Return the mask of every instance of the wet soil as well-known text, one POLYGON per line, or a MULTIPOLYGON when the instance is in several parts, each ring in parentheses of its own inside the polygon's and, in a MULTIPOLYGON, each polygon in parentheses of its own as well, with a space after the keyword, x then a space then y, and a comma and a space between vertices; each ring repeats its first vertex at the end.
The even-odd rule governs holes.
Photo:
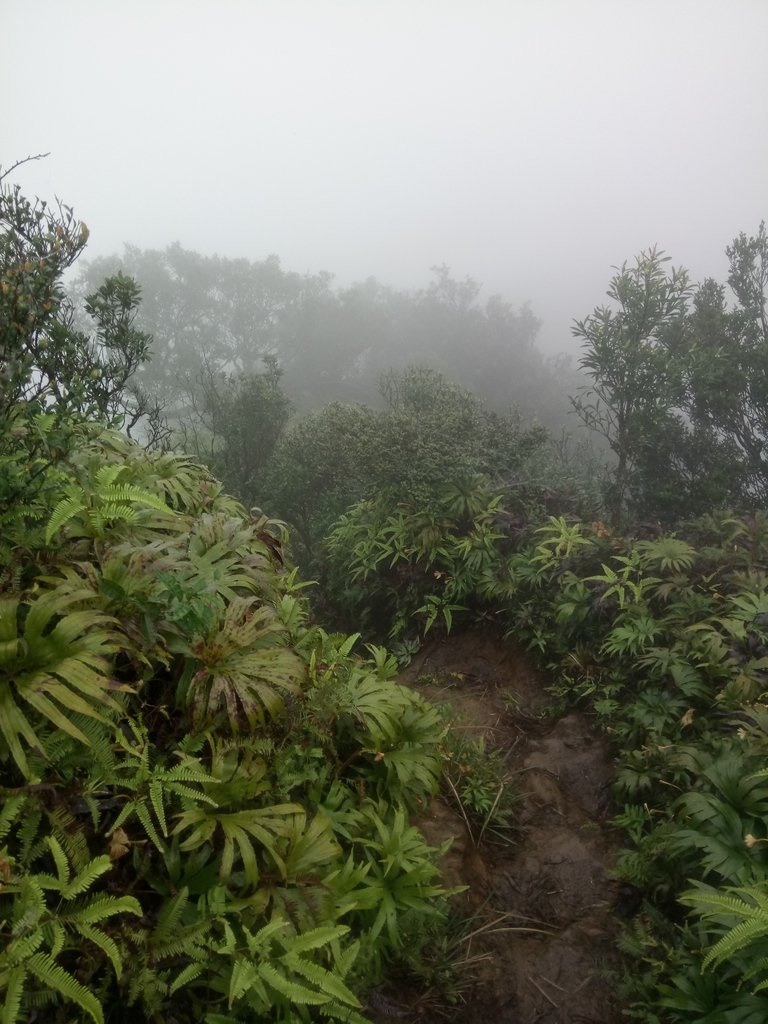
POLYGON ((545 682, 511 646, 487 633, 467 633, 427 644, 401 677, 435 703, 450 703, 452 728, 504 752, 509 782, 520 792, 516 831, 512 843, 498 844, 484 838, 476 845, 454 800, 438 797, 415 821, 433 846, 454 837, 442 865, 445 885, 467 885, 467 891, 453 900, 463 901, 465 939, 461 952, 473 961, 464 970, 466 987, 456 1008, 435 1004, 434 993, 415 994, 406 1010, 404 997, 381 1005, 374 1016, 377 1021, 450 1019, 471 1024, 616 1024, 623 1020, 605 973, 615 959, 617 882, 610 876, 616 842, 607 823, 613 766, 607 746, 582 715, 571 713, 556 720, 546 713, 549 703, 545 682))

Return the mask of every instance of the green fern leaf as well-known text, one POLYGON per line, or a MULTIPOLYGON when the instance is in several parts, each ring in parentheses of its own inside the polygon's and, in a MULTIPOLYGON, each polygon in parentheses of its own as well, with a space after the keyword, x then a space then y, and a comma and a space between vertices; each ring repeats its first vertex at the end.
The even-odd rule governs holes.
MULTIPOLYGON (((683 893, 680 900, 701 916, 729 926, 727 932, 706 954, 703 967, 718 966, 746 951, 748 955, 754 952, 754 943, 763 944, 768 936, 768 890, 763 886, 749 886, 732 888, 723 892, 696 882, 696 889, 683 893), (737 923, 733 925, 734 917, 737 923)), ((747 979, 762 971, 759 963, 767 961, 764 956, 743 970, 742 978, 747 979)), ((768 977, 759 982, 759 987, 768 987, 768 977)))
POLYGON ((282 962, 293 971, 301 975, 313 984, 323 993, 349 1006, 360 1008, 361 1004, 353 994, 336 974, 314 963, 292 955, 288 955, 282 958, 282 962))
POLYGON ((185 909, 188 904, 188 898, 189 892, 187 887, 183 887, 176 895, 162 905, 152 936, 153 945, 161 946, 174 937, 185 909))
POLYGON ((112 938, 98 929, 82 922, 77 922, 77 929, 82 936, 102 950, 107 956, 112 964, 116 977, 120 980, 122 973, 122 958, 118 946, 112 938))
POLYGON ((269 995, 258 973, 254 964, 242 957, 236 957, 231 971, 228 997, 228 1005, 230 1009, 248 990, 255 989, 265 1005, 265 1007, 270 1005, 269 995))
POLYGON ((176 977, 169 987, 169 995, 172 995, 184 986, 195 980, 207 969, 207 965, 202 963, 193 963, 186 966, 176 977))
POLYGON ((163 800, 163 787, 161 782, 149 782, 149 795, 158 820, 160 824, 163 835, 167 837, 168 831, 163 800))
POLYGON ((321 926, 305 932, 290 940, 289 951, 292 956, 307 952, 324 946, 348 933, 350 928, 339 924, 338 926, 321 926))
POLYGON ((118 914, 126 913, 141 917, 143 912, 137 899, 132 896, 120 896, 102 895, 92 899, 89 903, 79 908, 70 915, 70 920, 78 927, 92 925, 118 914))
POLYGON ((101 466, 97 471, 94 480, 97 491, 102 492, 114 484, 115 481, 125 467, 119 464, 101 466))
POLYGON ((59 992, 63 997, 75 1003, 91 1017, 95 1024, 105 1024, 101 1005, 97 998, 49 956, 43 953, 35 953, 26 963, 27 971, 32 974, 44 985, 59 992))
POLYGON ((174 512, 161 498, 147 490, 134 485, 126 485, 122 484, 112 486, 101 491, 100 496, 104 503, 122 508, 129 507, 129 503, 136 503, 159 512, 174 516, 174 512))
POLYGON ((70 900, 89 889, 95 880, 112 868, 112 864, 108 855, 102 855, 95 858, 67 884, 62 887, 61 892, 64 899, 70 900))
POLYGON ((247 929, 243 929, 246 937, 249 953, 254 958, 264 955, 266 951, 270 948, 271 941, 281 932, 289 927, 288 922, 281 918, 275 918, 265 925, 253 936, 247 929))
POLYGON ((64 947, 66 939, 66 932, 61 920, 49 920, 44 926, 49 935, 49 946, 48 953, 54 960, 58 957, 64 947))
POLYGON ((165 845, 157 831, 146 804, 140 801, 134 801, 130 806, 135 812, 140 822, 144 828, 147 834, 157 849, 162 852, 165 850, 165 845))
POLYGON ((49 545, 53 537, 66 523, 85 510, 86 505, 81 491, 80 494, 69 495, 63 499, 56 505, 47 525, 45 533, 45 544, 49 545))
POLYGON ((754 941, 765 938, 768 933, 768 913, 764 912, 755 912, 748 918, 733 928, 711 948, 705 957, 703 967, 721 964, 744 950, 754 941))
POLYGON ((307 988, 297 982, 287 978, 277 970, 273 964, 266 962, 262 962, 256 965, 256 970, 259 976, 273 989, 285 997, 291 1002, 301 1005, 311 1005, 320 1006, 330 1001, 330 996, 307 988))
MULTIPOLYGON (((44 940, 43 930, 36 930, 33 934, 15 939, 8 944, 4 952, 3 957, 8 963, 13 965, 22 964, 40 948, 44 940)), ((28 924, 22 917, 14 926, 14 935, 27 930, 28 924)), ((39 913, 28 925, 34 926, 39 918, 39 913)))
POLYGON ((754 993, 765 991, 768 987, 768 956, 764 956, 751 964, 748 973, 748 977, 753 977, 757 975, 763 976, 763 980, 758 983, 753 989, 754 993))
POLYGON ((5 977, 5 997, 0 1015, 0 1024, 15 1024, 19 1019, 19 1013, 27 971, 22 963, 11 968, 5 977))
POLYGON ((57 871, 59 884, 62 890, 66 886, 69 881, 70 875, 70 871, 68 862, 63 850, 55 837, 48 835, 46 839, 54 860, 57 871))

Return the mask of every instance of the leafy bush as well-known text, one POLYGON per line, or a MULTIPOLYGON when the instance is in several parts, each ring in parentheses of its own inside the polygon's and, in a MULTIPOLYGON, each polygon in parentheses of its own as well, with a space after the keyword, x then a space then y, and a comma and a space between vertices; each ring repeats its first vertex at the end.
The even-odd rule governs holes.
POLYGON ((356 638, 334 637, 309 624, 299 585, 277 556, 285 536, 279 523, 246 514, 205 471, 179 456, 146 453, 115 433, 88 428, 77 450, 57 467, 37 497, 30 530, 18 519, 6 541, 15 561, 6 568, 0 615, 0 872, 0 921, 8 939, 0 956, 0 990, 5 1021, 22 1020, 41 1005, 51 1022, 70 1020, 73 1004, 84 1019, 97 1021, 173 1015, 177 1021, 309 1020, 315 1017, 363 1021, 359 992, 400 948, 402 915, 441 914, 435 855, 405 816, 436 790, 441 768, 442 719, 421 698, 393 682, 394 660, 378 648, 365 661, 351 654, 356 638))
POLYGON ((520 467, 546 444, 546 433, 539 427, 525 428, 516 414, 501 415, 485 407, 479 398, 428 367, 416 366, 401 372, 390 372, 381 379, 380 390, 387 407, 382 411, 333 403, 301 419, 290 428, 277 447, 265 478, 265 501, 290 523, 302 544, 297 557, 305 571, 320 571, 324 579, 327 567, 320 557, 323 540, 341 515, 358 501, 372 502, 393 512, 402 501, 431 515, 439 506, 446 486, 474 486, 481 475, 500 481, 516 481, 520 467))
POLYGON ((524 639, 556 681, 552 691, 564 705, 578 704, 590 710, 612 739, 617 755, 615 796, 624 808, 613 820, 626 836, 616 869, 619 878, 638 888, 645 901, 645 915, 625 937, 625 950, 645 963, 645 976, 618 979, 631 1018, 648 1022, 757 1021, 765 1018, 765 945, 768 935, 762 904, 768 871, 768 788, 763 767, 768 743, 768 714, 764 703, 768 666, 768 578, 762 568, 768 555, 763 515, 749 517, 711 516, 688 525, 684 534, 631 541, 595 522, 590 525, 555 517, 536 531, 528 544, 508 555, 482 583, 485 598, 504 607, 510 633, 524 639), (679 900, 699 913, 699 922, 685 925, 679 900))

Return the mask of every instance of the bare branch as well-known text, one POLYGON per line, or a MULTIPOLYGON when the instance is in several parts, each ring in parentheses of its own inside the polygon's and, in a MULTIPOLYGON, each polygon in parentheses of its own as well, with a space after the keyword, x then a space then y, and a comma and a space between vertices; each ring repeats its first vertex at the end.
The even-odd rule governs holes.
POLYGON ((47 158, 50 154, 50 152, 33 155, 30 155, 16 162, 4 171, 0 171, 0 181, 1 181, 19 167, 27 163, 47 158))

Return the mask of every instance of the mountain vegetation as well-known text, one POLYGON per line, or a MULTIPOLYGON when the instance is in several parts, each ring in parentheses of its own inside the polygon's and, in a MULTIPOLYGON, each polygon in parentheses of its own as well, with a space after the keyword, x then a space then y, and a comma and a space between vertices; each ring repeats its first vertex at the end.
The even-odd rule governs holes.
POLYGON ((169 250, 92 263, 69 298, 61 280, 85 247, 88 232, 67 207, 29 201, 4 173, 0 187, 0 1020, 234 1022, 367 1021, 366 994, 393 972, 424 964, 450 925, 438 854, 409 819, 441 786, 451 754, 448 721, 396 676, 426 635, 475 622, 514 638, 549 677, 552 711, 583 708, 611 741, 617 759, 612 826, 624 839, 615 873, 638 897, 621 939, 627 966, 614 975, 628 1018, 650 1024, 763 1024, 768 1006, 768 523, 764 445, 768 428, 768 239, 764 225, 729 246, 729 281, 695 284, 655 248, 616 270, 603 305, 573 327, 585 347, 570 405, 597 444, 553 433, 529 417, 538 384, 542 403, 555 395, 550 368, 534 353, 535 319, 494 299, 481 306, 474 281, 455 282, 443 267, 423 293, 398 293, 374 283, 333 291, 330 277, 287 274, 273 257, 259 264, 169 250))

